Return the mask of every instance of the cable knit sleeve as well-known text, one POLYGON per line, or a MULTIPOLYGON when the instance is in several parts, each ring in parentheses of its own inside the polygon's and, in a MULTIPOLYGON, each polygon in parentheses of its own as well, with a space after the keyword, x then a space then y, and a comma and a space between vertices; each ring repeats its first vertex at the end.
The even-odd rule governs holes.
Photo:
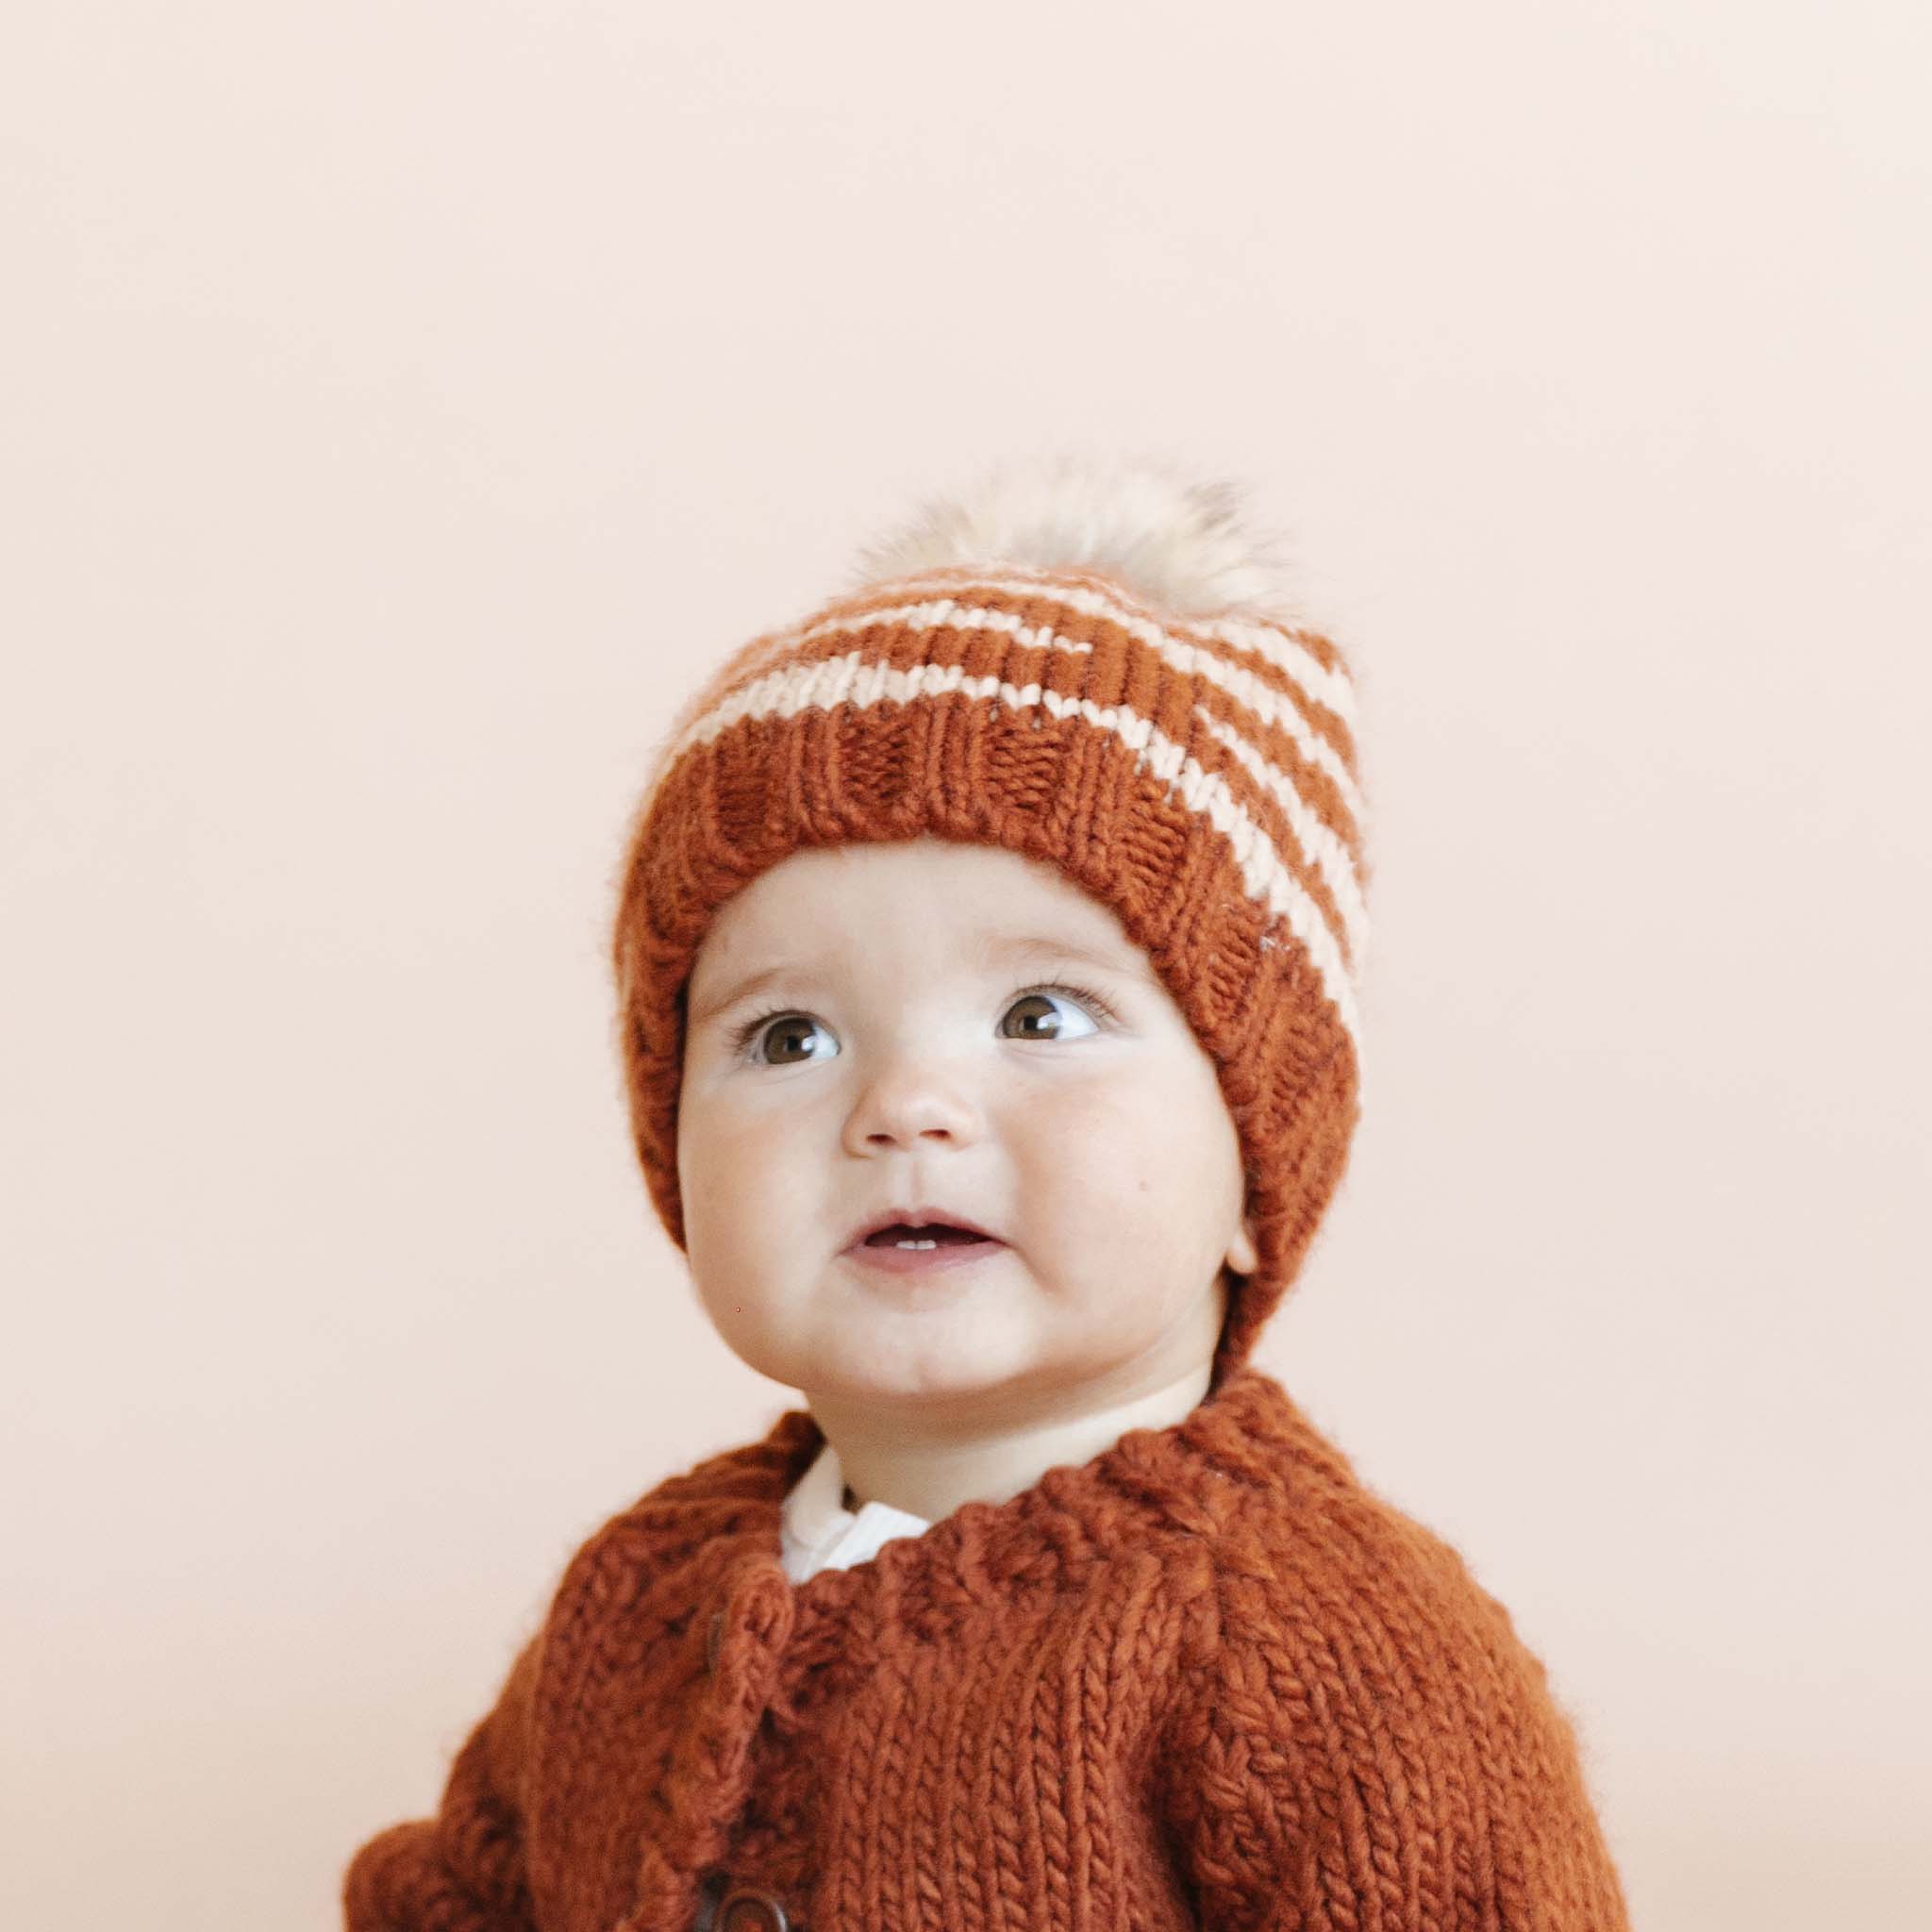
POLYGON ((1241 1573, 1222 1578, 1216 1609, 1184 1674, 1160 1777, 1162 1818, 1205 1932, 1340 1932, 1372 1924, 1398 1932, 1629 1932, 1623 1890, 1586 1787, 1574 1730, 1503 1607, 1480 1590, 1453 1550, 1415 1524, 1395 1548, 1383 1534, 1333 1563, 1297 1551, 1291 1564, 1250 1548, 1241 1573))
POLYGON ((345 1871, 341 1889, 346 1932, 535 1932, 525 1871, 522 1817, 518 1800, 541 1633, 521 1650, 491 1711, 474 1727, 452 1759, 437 1816, 396 1824, 378 1833, 356 1853, 345 1871))

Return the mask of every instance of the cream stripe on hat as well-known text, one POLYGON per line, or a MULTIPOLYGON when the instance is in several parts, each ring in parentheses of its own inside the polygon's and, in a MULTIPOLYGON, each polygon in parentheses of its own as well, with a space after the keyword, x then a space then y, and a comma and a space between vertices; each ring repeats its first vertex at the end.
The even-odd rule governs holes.
MULTIPOLYGON (((1359 788, 1334 746, 1308 727, 1294 706, 1243 667, 1229 665, 1211 651, 1181 640, 1158 625, 1121 613, 1110 600, 1091 596, 1083 607, 1108 619, 1181 673, 1205 675, 1246 711, 1289 735, 1303 757, 1329 778, 1341 794, 1353 831, 1364 816, 1359 788)), ((1365 948, 1367 917, 1354 861, 1338 836, 1301 795, 1292 779, 1237 731, 1199 706, 1196 716, 1283 808, 1306 858, 1318 868, 1339 908, 1340 937, 1349 960, 1358 961, 1365 948)), ((832 638, 886 628, 993 630, 1031 647, 1091 655, 1091 643, 1021 619, 1018 613, 943 596, 921 602, 892 602, 796 626, 784 634, 792 653, 832 638)), ((738 702, 747 690, 766 691, 771 672, 759 678, 755 668, 712 710, 698 717, 666 748, 665 764, 673 763, 694 742, 708 741, 723 724, 747 713, 738 702)), ((801 702, 829 705, 850 697, 843 676, 821 686, 812 681, 822 664, 808 665, 801 702)), ((1074 609, 1083 608, 1070 590, 1055 589, 1053 600, 1074 609)), ((775 646, 755 663, 783 661, 775 646)))
MULTIPOLYGON (((1357 784, 1332 742, 1307 723, 1302 708, 1252 672, 1171 628, 1155 625, 1101 597, 1079 595, 1072 586, 1052 591, 1053 601, 1082 614, 1102 616, 1182 671, 1206 675, 1263 723, 1283 729, 1308 761, 1318 766, 1338 788, 1353 820, 1364 816, 1357 784)), ((738 675, 754 676, 826 637, 890 625, 926 629, 952 625, 1002 630, 1023 643, 1067 650, 1089 650, 1091 645, 1022 619, 1016 611, 961 603, 947 595, 924 600, 871 606, 803 624, 774 637, 770 647, 739 668, 738 675)), ((1350 690, 1346 678, 1329 677, 1320 685, 1326 696, 1312 699, 1343 717, 1327 700, 1350 690)), ((976 581, 978 590, 1029 595, 1031 586, 976 581)), ((1277 668, 1315 682, 1311 672, 1277 662, 1277 668)), ((1255 637, 1275 638, 1279 634, 1261 626, 1247 626, 1255 637)))
MULTIPOLYGON (((1229 643, 1263 655, 1294 681, 1306 696, 1352 725, 1357 719, 1353 683, 1342 667, 1325 665, 1314 652, 1306 634, 1284 622, 1164 615, 1158 624, 1124 594, 1112 595, 1098 588, 1074 585, 1045 569, 1029 571, 1008 565, 996 572, 970 572, 972 583, 980 589, 1019 595, 1039 591, 1083 614, 1103 614, 1149 643, 1157 631, 1176 639, 1198 638, 1229 643)), ((893 580, 893 590, 916 591, 956 580, 964 566, 953 567, 893 580)))

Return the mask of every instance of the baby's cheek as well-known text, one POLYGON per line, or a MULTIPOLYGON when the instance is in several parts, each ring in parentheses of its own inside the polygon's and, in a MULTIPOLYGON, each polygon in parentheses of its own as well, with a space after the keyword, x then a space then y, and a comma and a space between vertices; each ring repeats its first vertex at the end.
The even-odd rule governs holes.
POLYGON ((1182 1108, 1167 1125, 1129 1110, 1090 1108, 1084 1124, 1070 1126, 1042 1158, 1045 1180, 1028 1187, 1029 1207, 1047 1231, 1041 1242, 1042 1264, 1054 1267, 1067 1285, 1080 1284, 1084 1297, 1124 1314, 1136 1300, 1157 1309, 1184 1295, 1218 1239, 1223 1189, 1197 1121, 1182 1108))
POLYGON ((1164 1124, 1143 1108, 1096 1097, 1067 1110, 1067 1117, 1056 1123, 1044 1159, 1056 1178, 1056 1193, 1073 1192, 1067 1183, 1077 1182, 1078 1204, 1085 1217, 1110 1224, 1140 1222, 1171 1204, 1196 1164, 1175 1141, 1175 1133, 1185 1133, 1184 1123, 1164 1124))
POLYGON ((1038 1250, 1069 1276, 1116 1280, 1124 1273, 1158 1266, 1170 1241, 1173 1220, 1183 1210, 1171 1183, 1155 1171, 1129 1162, 1117 1149, 1110 1159, 1091 1149, 1065 1157, 1043 1185, 1032 1191, 1027 1222, 1038 1233, 1038 1250))

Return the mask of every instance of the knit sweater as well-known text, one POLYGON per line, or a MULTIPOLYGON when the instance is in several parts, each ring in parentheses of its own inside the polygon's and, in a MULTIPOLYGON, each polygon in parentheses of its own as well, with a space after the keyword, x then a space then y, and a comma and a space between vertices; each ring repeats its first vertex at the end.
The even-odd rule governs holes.
POLYGON ((497 1698, 453 1757, 436 1815, 392 1825, 360 1847, 343 1875, 347 1932, 682 1932, 694 1925, 873 1932, 1628 1932, 1624 1896, 1586 1785, 1576 1734, 1541 1665, 1453 1547, 1372 1491, 1272 1376, 1240 1366, 1174 1425, 1131 1429, 1083 1466, 1058 1465, 1008 1501, 971 1501, 865 1559, 791 1580, 781 1557, 785 1502, 826 1445, 808 1409, 786 1410, 765 1435, 669 1478, 602 1524, 573 1556, 539 1628, 518 1649, 497 1698))

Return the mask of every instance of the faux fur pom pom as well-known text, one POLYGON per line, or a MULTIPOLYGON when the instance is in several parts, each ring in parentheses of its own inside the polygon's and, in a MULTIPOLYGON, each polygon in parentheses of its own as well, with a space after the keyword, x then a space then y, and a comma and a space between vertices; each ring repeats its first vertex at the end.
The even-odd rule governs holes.
POLYGON ((849 589, 946 565, 1078 566, 1103 574, 1158 608, 1178 617, 1217 616, 1245 611, 1293 621, 1298 615, 1276 539, 1251 523, 1240 486, 1227 478, 1194 475, 1172 458, 1064 451, 994 466, 965 490, 928 497, 911 521, 862 547, 849 589))

